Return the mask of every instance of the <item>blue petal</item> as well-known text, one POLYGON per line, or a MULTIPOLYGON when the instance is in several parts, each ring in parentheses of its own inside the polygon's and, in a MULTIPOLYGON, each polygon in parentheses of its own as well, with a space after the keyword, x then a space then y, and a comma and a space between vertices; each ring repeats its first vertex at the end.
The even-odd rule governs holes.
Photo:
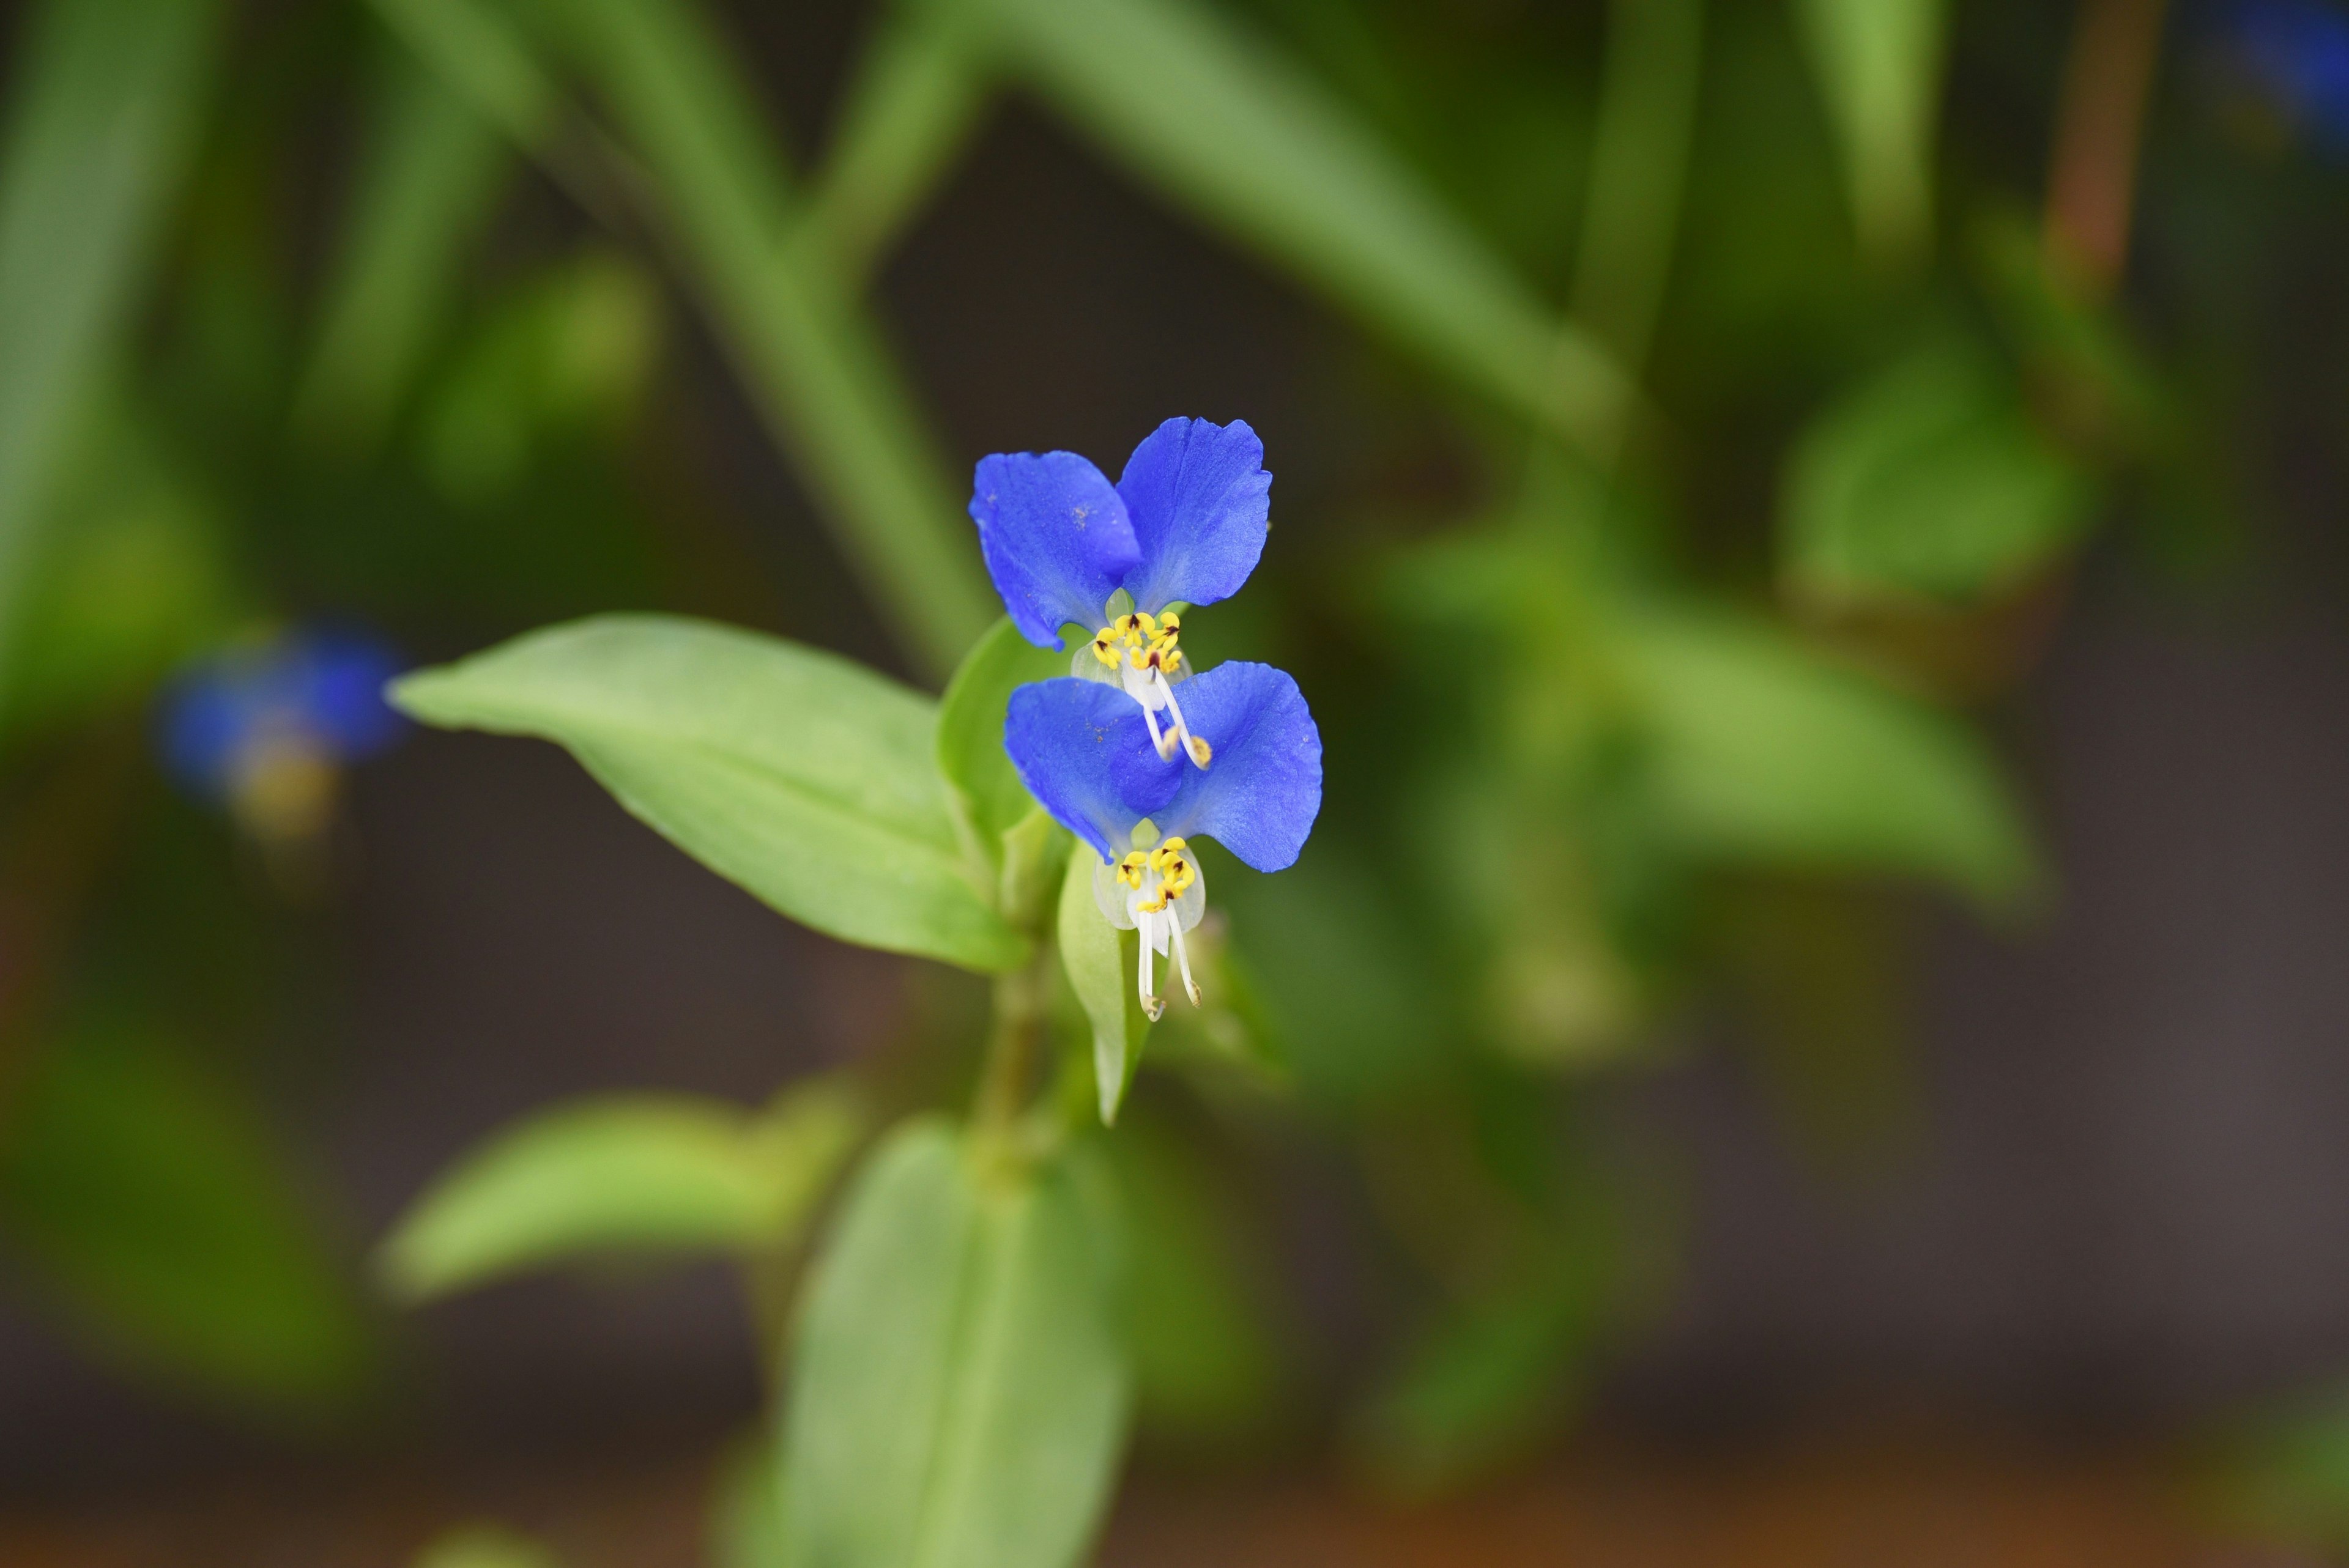
POLYGON ((1101 626, 1103 605, 1141 558, 1124 502, 1092 462, 1073 453, 1056 451, 1044 454, 996 454, 979 460, 968 512, 978 527, 984 562, 1012 620, 1028 640, 1040 647, 1062 648, 1061 627, 1071 621, 1090 627, 1101 626))
POLYGON ((1166 835, 1211 837, 1257 872, 1277 872, 1295 862, 1318 815, 1321 793, 1321 744, 1317 727, 1293 678, 1268 665, 1237 661, 1220 664, 1175 688, 1188 727, 1213 746, 1212 766, 1203 770, 1186 765, 1174 801, 1151 814, 1166 835))
POLYGON ((1141 706, 1116 686, 1065 677, 1019 686, 1011 694, 1006 723, 1005 747, 1024 785, 1055 819, 1108 860, 1119 859, 1131 846, 1130 830, 1141 819, 1156 816, 1174 796, 1190 764, 1180 756, 1161 759, 1151 741, 1141 706))
POLYGON ((1262 468, 1262 442, 1244 420, 1219 427, 1206 419, 1173 418, 1164 422, 1133 450, 1118 484, 1141 555, 1123 581, 1139 608, 1154 614, 1173 600, 1205 605, 1227 598, 1241 588, 1259 559, 1268 531, 1269 476, 1262 468))

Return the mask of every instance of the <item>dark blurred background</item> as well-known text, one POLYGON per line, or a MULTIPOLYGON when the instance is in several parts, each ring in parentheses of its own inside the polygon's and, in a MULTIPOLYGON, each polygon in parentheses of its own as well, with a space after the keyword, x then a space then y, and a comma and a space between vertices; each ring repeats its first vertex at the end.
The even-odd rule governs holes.
MULTIPOLYGON (((2349 1368, 2349 559, 2341 542, 2349 10, 2314 5, 1956 3, 1933 77, 1930 254, 1871 269, 1844 210, 1836 128, 1806 66, 1800 6, 1740 0, 1704 6, 1679 215, 1642 383, 1660 420, 1610 479, 1609 551, 1631 580, 1764 617, 1967 728, 2039 866, 1990 896, 1948 857, 1793 851, 1667 857, 1612 906, 1594 893, 1600 944, 1634 977, 1557 1049, 1478 1044, 1506 1034, 1454 985, 1490 938, 1415 874, 1308 884, 1370 909, 1330 921, 1309 900, 1236 899, 1235 937, 1286 1045, 1288 1085, 1238 1108, 1220 1090, 1145 1081, 1143 1108, 1216 1160, 1281 1367, 1253 1416, 1153 1438, 1143 1468, 1312 1470, 1367 1439, 1399 1346, 1441 1315, 1397 1183, 1442 1202, 1454 1153, 1417 1124, 1501 1098, 1538 1106, 1538 1133, 1607 1214, 1603 1295, 1500 1380, 1567 1390, 1444 1462, 1438 1491, 1580 1431, 1708 1449, 1879 1429, 2006 1433, 2018 1442, 2192 1445, 2263 1411, 2317 1400, 2349 1368), (2093 494, 1994 573, 1826 603, 1785 542, 1789 453, 1821 412, 1909 350, 1953 331, 1995 346, 2009 397, 2093 494), (2136 191, 2122 266, 2072 292, 2013 281, 2001 255, 2044 244, 2069 57, 2098 8, 2157 31, 2143 133, 2118 157, 2136 191), (2082 385, 2146 387, 2159 413, 2114 438, 2064 412, 2082 385), (2100 383, 2062 345, 2110 339, 2126 374, 2100 383)), ((0 1491, 22 1501, 103 1499, 387 1465, 574 1462, 705 1451, 751 1419, 761 1401, 752 1328, 719 1264, 502 1284, 412 1313, 366 1286, 366 1253, 430 1180, 486 1134, 552 1099, 661 1086, 747 1101, 801 1074, 847 1066, 888 1075, 968 1014, 967 983, 793 927, 636 824, 558 750, 474 735, 408 732, 349 762, 326 815, 294 831, 202 783, 172 783, 161 717, 222 651, 279 645, 324 627, 429 664, 554 619, 612 607, 678 609, 759 626, 865 659, 935 690, 936 675, 843 555, 830 502, 803 484, 690 264, 586 209, 560 161, 488 158, 444 290, 377 413, 308 422, 354 195, 403 80, 405 43, 367 6, 230 6, 180 136, 186 172, 160 201, 142 283, 127 294, 83 490, 166 479, 9 558, 28 584, 75 531, 117 527, 126 555, 52 611, 27 588, 11 626, 25 670, 140 595, 168 602, 102 678, 36 707, 14 678, 5 769, 11 1111, 104 1088, 28 1090, 47 1056, 111 1031, 171 1040, 207 1079, 235 1085, 350 1378, 251 1371, 108 1299, 135 1271, 81 1265, 56 1194, 136 1130, 43 1131, 66 1151, 11 1160, 0 1232, 0 1491)), ((1202 614, 1194 632, 1214 652, 1271 652, 1296 667, 1330 735, 1333 789, 1316 856, 1413 858, 1447 821, 1414 791, 1448 758, 1489 743, 1449 723, 1544 656, 1393 610, 1423 552, 1531 504, 1520 498, 1522 427, 1013 71, 874 272, 869 298, 954 482, 991 451, 1069 448, 1113 470, 1140 436, 1173 414, 1247 418, 1275 474, 1273 533, 1253 603, 1202 614)), ((1569 296, 1608 51, 1609 9, 1267 0, 1205 10, 1260 43, 1365 126, 1540 295, 1569 296)), ((811 169, 833 147, 874 7, 833 1, 712 13, 730 60, 811 169)), ((1624 818, 1568 789, 1541 808, 1606 860, 1624 818)), ((5 15, 20 118, 38 15, 5 15)))

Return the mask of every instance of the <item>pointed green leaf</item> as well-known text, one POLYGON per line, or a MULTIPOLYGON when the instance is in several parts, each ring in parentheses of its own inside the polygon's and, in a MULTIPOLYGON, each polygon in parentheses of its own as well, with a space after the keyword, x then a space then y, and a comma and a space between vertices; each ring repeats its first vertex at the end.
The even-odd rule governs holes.
POLYGON ((785 1239, 804 1219, 856 1142, 864 1119, 853 1101, 831 1084, 794 1090, 765 1116, 731 1103, 680 1095, 613 1096, 561 1106, 508 1129, 445 1172, 403 1217, 379 1255, 383 1273, 395 1290, 410 1301, 430 1298, 549 1264, 612 1252, 747 1248, 785 1239))
POLYGON ((1112 1220, 1069 1159, 1051 1159, 1031 1171, 977 1171, 963 1140, 942 1123, 923 1120, 895 1134, 856 1180, 811 1288, 793 1367, 783 1460, 791 1561, 797 1568, 1071 1568, 1086 1549, 1109 1496, 1125 1427, 1128 1390, 1112 1296, 1119 1241, 1112 1220))
POLYGON ((1195 211, 1273 258, 1417 353, 1531 420, 1594 452, 1611 451, 1633 397, 1617 366, 1581 332, 1567 326, 1354 116, 1268 42, 1245 35, 1216 11, 1188 0, 954 0, 989 37, 1007 63, 1118 154, 1195 211))
POLYGON ((1089 845, 1078 844, 1071 853, 1058 907, 1057 926, 1061 954, 1071 990, 1091 1024, 1101 1118, 1105 1125, 1114 1124, 1119 1106, 1138 1068, 1150 1023, 1141 1006, 1138 988, 1139 934, 1117 929, 1102 915, 1093 892, 1094 870, 1102 863, 1089 845))
POLYGON ((192 123, 215 56, 216 0, 51 0, 36 10, 11 60, 9 114, 0 154, 0 655, 12 648, 11 623, 73 425, 129 321, 156 236, 195 139, 192 123))
POLYGON ((1030 645, 1008 618, 1001 618, 972 648, 954 675, 939 705, 936 736, 937 768, 957 796, 965 820, 989 857, 999 856, 999 839, 1036 808, 1005 751, 1004 734, 1009 695, 1019 686, 1069 675, 1070 655, 1030 645))
POLYGON ((1029 944, 997 914, 963 857, 934 763, 934 707, 919 694, 840 657, 769 636, 678 617, 614 614, 540 631, 457 664, 405 677, 393 691, 401 707, 429 724, 539 737, 562 743, 634 813, 709 866, 793 918, 843 940, 996 972, 1021 962, 1029 944))
POLYGON ((1981 740, 1957 720, 1821 657, 1778 631, 1723 615, 1657 613, 1627 624, 1619 650, 1642 704, 1657 801, 1675 832, 1698 851, 1754 862, 1937 877, 1990 903, 2009 903, 2027 892, 2037 876, 2034 855, 2008 787, 1981 740))
POLYGON ((1945 26, 1944 0, 1795 0, 1795 16, 1842 148, 1854 216, 1864 249, 1883 261, 1903 261, 1919 255, 1930 235, 1932 139, 1939 109, 1945 26))

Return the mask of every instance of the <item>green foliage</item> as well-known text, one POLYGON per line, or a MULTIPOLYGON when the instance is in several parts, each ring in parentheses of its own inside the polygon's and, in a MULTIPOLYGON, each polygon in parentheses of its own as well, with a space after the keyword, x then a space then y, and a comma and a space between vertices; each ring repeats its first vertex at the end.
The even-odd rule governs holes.
POLYGON ((1000 868, 1004 836, 1037 809, 1004 749, 1004 735, 1009 696, 1018 686, 1068 676, 1071 655, 1030 645, 1008 618, 1000 618, 967 655, 940 700, 936 728, 937 771, 951 789, 958 820, 967 828, 991 868, 1000 868))
POLYGON ((303 1197, 305 1182, 263 1130, 259 1112, 228 1082, 201 1069, 153 1033, 120 1024, 84 1028, 45 1047, 18 1070, 0 1150, 0 1236, 117 1356, 189 1383, 279 1406, 311 1407, 349 1396, 367 1370, 371 1336, 303 1197))
POLYGON ((854 663, 788 642, 677 617, 603 616, 534 634, 452 665, 407 677, 395 687, 399 706, 427 723, 538 737, 561 742, 634 813, 712 868, 792 917, 840 939, 987 970, 1009 969, 1026 956, 1028 944, 999 917, 966 865, 933 764, 935 709, 926 698, 854 663))
POLYGON ((448 1532, 427 1545, 414 1560, 413 1568, 557 1568, 558 1558, 542 1543, 498 1526, 469 1525, 448 1532))
POLYGON ((1792 0, 1803 36, 1842 148, 1851 205, 1863 248, 1880 262, 1908 263, 1920 259, 1930 236, 1932 158, 1943 56, 1944 0, 1792 0))
POLYGON ((1631 391, 1610 360, 1577 329, 1557 323, 1523 284, 1350 113, 1283 56, 1191 0, 944 0, 962 10, 1004 60, 1136 169, 1211 222, 1266 253, 1393 338, 1523 418, 1594 452, 1610 450, 1630 409, 1631 391))
POLYGON ((1671 830, 1690 848, 1732 861, 1945 879, 1989 904, 2010 903, 2030 891, 2036 878, 2033 852, 1994 762, 1964 727, 1854 672, 1837 667, 1779 632, 1724 616, 1677 613, 1645 616, 1624 627, 1623 655, 1638 689, 1654 796, 1671 830))
POLYGON ((985 1163, 963 1137, 927 1119, 898 1130, 857 1177, 810 1287, 788 1402, 783 1476, 792 1568, 1070 1568, 1081 1555, 1108 1501, 1129 1394, 1113 1305, 1122 1241, 1113 1217, 1079 1161, 1064 1153, 1030 1168, 985 1163))
POLYGON ((1138 1067, 1151 1025, 1142 1007, 1135 980, 1140 954, 1140 933, 1113 927, 1101 912, 1093 889, 1094 872, 1102 862, 1089 846, 1080 845, 1071 854, 1057 903, 1057 930, 1061 961, 1071 990, 1089 1025, 1100 1117, 1104 1125, 1112 1125, 1138 1067))
POLYGON ((835 1086, 816 1082, 794 1088, 765 1112, 682 1095, 613 1096, 556 1107, 508 1130, 446 1171, 411 1207, 382 1247, 380 1272, 400 1296, 419 1302, 555 1262, 620 1252, 748 1251, 792 1239, 864 1132, 864 1116, 856 1102, 835 1086))
POLYGON ((1962 345, 1936 341, 1859 387, 1822 414, 1804 434, 1789 459, 1781 510, 1787 576, 1801 592, 1829 601, 1910 596, 1962 603, 2021 586, 2071 548, 2093 521, 2095 487, 2090 476, 2033 427, 2013 382, 1986 353, 1962 345))
POLYGON ((131 317, 154 242, 186 162, 193 119, 212 74, 218 9, 211 0, 51 0, 34 12, 25 46, 17 50, 8 124, 0 149, 0 657, 13 648, 13 624, 38 531, 48 521, 59 456, 131 317))

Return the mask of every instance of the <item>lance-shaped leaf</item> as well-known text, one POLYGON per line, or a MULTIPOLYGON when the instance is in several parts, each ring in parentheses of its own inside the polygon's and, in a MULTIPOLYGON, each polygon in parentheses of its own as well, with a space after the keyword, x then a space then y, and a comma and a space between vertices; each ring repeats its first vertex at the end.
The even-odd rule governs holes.
POLYGON ((128 321, 158 230, 194 140, 191 125, 213 60, 218 7, 214 0, 52 0, 34 12, 11 57, 10 111, 0 159, 0 655, 10 649, 12 620, 74 424, 128 321))
POLYGON ((864 1123, 858 1107, 835 1086, 816 1083, 792 1092, 764 1114, 728 1102, 681 1095, 611 1096, 554 1108, 502 1132, 445 1172, 409 1211, 385 1245, 379 1260, 387 1280, 405 1298, 422 1300, 553 1263, 612 1253, 746 1249, 784 1241, 804 1219, 854 1145, 864 1123))
POLYGON ((1656 612, 1625 624, 1617 651, 1640 703, 1657 800, 1672 830, 1699 852, 1750 862, 1926 876, 1948 882, 1989 904, 2011 903, 2029 891, 2037 877, 2035 857, 2011 794, 1982 742, 1956 719, 1821 658, 1782 633, 1723 615, 1656 612))
POLYGON ((1058 905, 1057 924, 1061 955, 1071 987, 1091 1026, 1101 1119, 1105 1125, 1114 1123, 1121 1102, 1137 1069, 1150 1024, 1141 1006, 1137 984, 1140 935, 1134 929, 1118 930, 1102 913, 1093 892, 1094 872, 1102 862, 1089 846, 1080 844, 1071 851, 1058 905))
POLYGON ((790 1561, 799 1568, 1071 1568, 1087 1546, 1109 1494, 1125 1426, 1129 1387, 1112 1298, 1119 1236, 1098 1191, 1065 1156, 1028 1171, 978 1168, 964 1140, 942 1124, 926 1120, 896 1133, 856 1180, 812 1284, 793 1364, 783 1460, 790 1561))
POLYGON ((1110 148, 1193 210, 1287 267, 1412 350, 1528 418, 1597 454, 1610 451, 1631 404, 1631 390, 1615 366, 1581 333, 1562 325, 1509 268, 1416 180, 1361 121, 1269 43, 1246 36, 1209 8, 1183 0, 955 0, 1007 62, 1110 148))
POLYGON ((1855 222, 1864 248, 1879 261, 1897 262, 1915 257, 1930 235, 1931 214, 1931 156, 1943 54, 1945 0, 1793 0, 1796 19, 1842 147, 1855 222))
POLYGON ((788 915, 845 941, 996 972, 1019 963, 1029 944, 997 914, 962 853, 933 760, 934 706, 920 695, 846 659, 772 637, 679 617, 621 615, 591 618, 527 635, 481 655, 404 678, 393 691, 400 707, 429 724, 540 737, 564 744, 628 810, 715 870, 788 915))

